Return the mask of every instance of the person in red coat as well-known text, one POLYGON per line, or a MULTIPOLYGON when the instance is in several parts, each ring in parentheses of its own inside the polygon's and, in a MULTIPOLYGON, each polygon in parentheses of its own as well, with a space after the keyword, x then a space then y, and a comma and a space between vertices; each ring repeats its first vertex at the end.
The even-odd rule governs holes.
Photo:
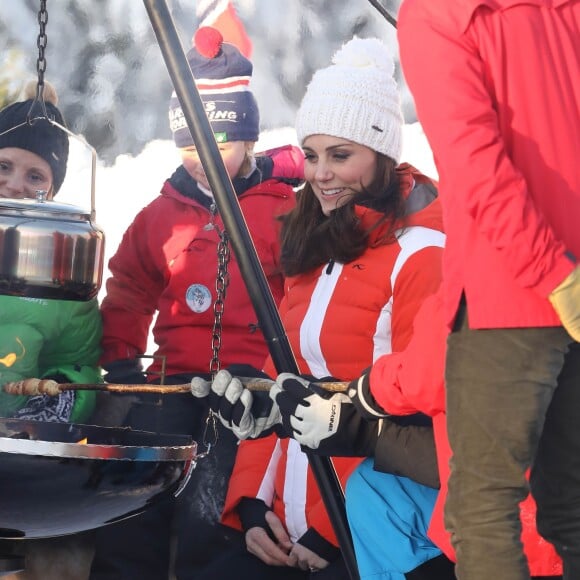
MULTIPOLYGON (((332 65, 316 72, 297 112, 296 128, 305 156, 305 186, 298 194, 296 208, 282 219, 282 261, 286 278, 284 297, 280 305, 280 316, 301 373, 319 378, 330 377, 352 380, 382 354, 404 349, 412 334, 412 319, 425 298, 439 288, 442 250, 445 238, 435 183, 407 164, 400 162, 403 121, 391 53, 378 39, 352 39, 335 54, 332 65)), ((209 568, 202 579, 242 574, 255 579, 284 578, 314 578, 334 580, 345 578, 336 537, 306 457, 299 443, 276 428, 277 435, 253 440, 248 438, 263 434, 267 424, 276 425, 277 407, 266 397, 272 413, 256 424, 244 412, 252 409, 251 393, 226 371, 219 372, 212 384, 194 379, 191 391, 198 396, 207 396, 224 423, 242 438, 222 515, 225 524, 245 530, 247 549, 209 568)), ((405 573, 431 559, 444 564, 425 578, 440 580, 452 578, 452 565, 435 545, 428 542, 421 561, 410 564, 405 573)), ((334 460, 337 475, 343 484, 369 450, 362 447, 354 455, 334 460)), ((432 430, 428 420, 423 427, 429 451, 425 461, 436 471, 432 430)), ((426 510, 432 509, 437 490, 426 492, 426 510)), ((277 373, 271 360, 263 368, 270 377, 277 373)), ((396 439, 395 426, 387 431, 396 439)))
POLYGON ((457 555, 457 575, 463 580, 525 580, 530 572, 522 549, 519 505, 528 495, 527 472, 531 466, 530 487, 538 506, 537 525, 542 536, 552 542, 563 559, 565 579, 580 578, 580 462, 580 426, 576 411, 580 406, 580 241, 580 172, 577 165, 580 148, 580 52, 579 48, 580 8, 579 0, 441 0, 405 0, 400 8, 398 30, 402 68, 414 98, 418 116, 433 151, 438 172, 447 238, 443 262, 443 317, 449 331, 445 371, 447 424, 452 456, 445 520, 457 555))
MULTIPOLYGON (((420 573, 397 575, 399 546, 414 545, 413 556, 419 561, 432 541, 454 562, 456 557, 443 521, 443 507, 447 493, 451 451, 447 435, 444 378, 446 341, 449 331, 445 323, 442 295, 440 291, 424 300, 414 320, 412 337, 404 350, 382 356, 358 379, 350 384, 347 395, 341 394, 323 398, 311 389, 307 381, 288 373, 279 376, 270 394, 279 404, 283 419, 296 440, 316 453, 325 455, 331 448, 336 456, 362 453, 369 448, 369 441, 375 442, 372 457, 359 466, 349 479, 346 491, 348 518, 354 538, 366 548, 356 553, 360 566, 365 558, 376 572, 370 577, 385 578, 428 578, 425 564, 420 573), (377 427, 381 423, 414 416, 418 412, 432 418, 438 465, 438 477, 434 481, 428 470, 418 471, 417 464, 425 463, 431 449, 428 439, 417 440, 417 427, 410 424, 400 426, 392 433, 377 427), (432 514, 421 505, 420 497, 431 492, 423 486, 439 489, 432 514), (338 427, 333 431, 326 428, 328 423, 327 410, 330 403, 336 404, 338 427), (402 453, 409 455, 406 461, 399 458, 402 453), (324 446, 320 446, 321 437, 326 437, 324 446), (421 482, 422 486, 412 485, 410 481, 421 482), (408 498, 415 498, 414 505, 409 503, 408 498)), ((561 578, 562 562, 552 546, 538 534, 535 523, 536 505, 529 494, 520 505, 520 518, 522 522, 522 542, 532 578, 561 578)))
MULTIPOLYGON (((166 384, 189 382, 194 374, 209 376, 213 357, 216 292, 220 243, 224 225, 178 99, 174 94, 170 101, 169 118, 174 140, 183 162, 164 183, 160 195, 138 213, 109 263, 111 273, 101 307, 103 321, 102 358, 106 382, 121 383, 157 382, 163 370, 166 384), (146 352, 151 324, 156 349, 146 377, 138 357, 146 352)), ((288 145, 260 154, 253 151, 260 135, 257 103, 249 88, 253 67, 235 46, 224 42, 218 30, 206 27, 198 29, 187 57, 221 155, 238 200, 275 302, 282 299, 284 280, 280 262, 279 217, 295 205, 294 187, 302 181, 304 158, 298 147, 288 145)), ((157 504, 140 516, 98 531, 90 580, 162 580, 169 577, 171 538, 176 538, 175 576, 180 580, 191 578, 204 564, 236 539, 218 523, 238 442, 226 429, 219 432, 219 443, 196 467, 187 486, 177 499, 157 504)), ((237 364, 260 368, 269 352, 236 258, 232 253, 228 266, 229 281, 221 318, 219 361, 225 369, 237 364)), ((184 433, 203 444, 208 405, 186 394, 170 396, 143 395, 131 409, 124 423, 134 428, 157 432, 184 433)))

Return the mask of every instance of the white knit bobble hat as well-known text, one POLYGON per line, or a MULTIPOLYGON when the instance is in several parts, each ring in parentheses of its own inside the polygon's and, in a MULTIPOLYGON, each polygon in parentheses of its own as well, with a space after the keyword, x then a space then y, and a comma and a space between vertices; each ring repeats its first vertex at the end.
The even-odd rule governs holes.
POLYGON ((387 47, 377 38, 364 39, 354 38, 345 44, 333 57, 331 66, 317 71, 308 86, 296 116, 296 131, 300 145, 309 135, 322 134, 347 139, 385 154, 399 163, 402 149, 402 134, 403 118, 397 85, 394 79, 394 61, 387 47))

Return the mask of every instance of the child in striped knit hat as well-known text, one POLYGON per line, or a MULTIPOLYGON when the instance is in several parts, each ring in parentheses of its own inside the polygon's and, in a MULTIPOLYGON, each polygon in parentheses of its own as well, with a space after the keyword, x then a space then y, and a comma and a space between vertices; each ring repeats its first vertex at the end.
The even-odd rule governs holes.
MULTIPOLYGON (((209 376, 212 351, 219 233, 224 228, 214 197, 178 100, 174 93, 170 100, 169 123, 183 162, 163 185, 159 196, 136 216, 109 264, 111 274, 101 309, 104 327, 101 359, 108 383, 146 382, 138 357, 145 353, 151 321, 157 314, 152 333, 158 348, 146 375, 154 382, 164 368, 166 383, 183 383, 198 375, 209 376)), ((279 216, 294 205, 294 188, 303 178, 303 156, 299 148, 288 145, 260 155, 253 153, 259 134, 259 116, 257 102, 249 88, 253 65, 234 45, 224 42, 219 30, 205 26, 197 31, 187 58, 226 169, 230 177, 276 304, 281 299, 284 283, 279 260, 279 216)), ((178 499, 151 508, 145 514, 98 532, 90 580, 128 578, 159 580, 169 578, 171 529, 175 531, 177 545, 175 571, 177 579, 193 577, 196 569, 218 554, 237 537, 217 524, 237 448, 236 438, 224 429, 213 452, 197 465, 190 483, 178 499)), ((245 365, 259 369, 269 352, 234 255, 228 265, 229 281, 222 319, 220 361, 222 366, 245 365)), ((187 394, 161 398, 142 396, 125 420, 133 428, 187 434, 201 443, 209 405, 187 394)))

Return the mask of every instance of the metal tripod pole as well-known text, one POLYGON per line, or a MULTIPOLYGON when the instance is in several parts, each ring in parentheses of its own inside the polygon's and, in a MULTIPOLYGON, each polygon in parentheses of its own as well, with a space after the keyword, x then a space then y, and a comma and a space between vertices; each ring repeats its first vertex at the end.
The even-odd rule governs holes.
POLYGON ((369 0, 370 3, 396 30, 397 27, 397 21, 386 9, 378 0, 369 0))
MULTIPOLYGON (((217 205, 232 244, 235 255, 274 363, 278 372, 300 373, 284 329, 231 182, 222 160, 184 51, 165 0, 144 0, 147 11, 166 65, 217 205)), ((331 460, 308 453, 308 459, 340 545, 343 557, 352 580, 359 580, 354 550, 346 516, 343 491, 331 460)))

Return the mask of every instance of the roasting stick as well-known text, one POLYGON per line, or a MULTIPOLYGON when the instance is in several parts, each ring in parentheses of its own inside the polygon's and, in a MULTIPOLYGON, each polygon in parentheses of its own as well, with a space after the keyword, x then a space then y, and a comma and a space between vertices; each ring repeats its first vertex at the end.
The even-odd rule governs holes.
MULTIPOLYGON (((58 383, 52 380, 45 379, 30 378, 18 381, 5 383, 3 387, 4 391, 10 394, 31 396, 47 394, 54 397, 64 391, 73 390, 86 390, 103 391, 117 393, 142 393, 165 394, 187 393, 191 392, 189 383, 173 385, 129 384, 118 384, 104 383, 90 384, 68 383, 58 383)), ((270 379, 238 377, 244 386, 252 391, 268 391, 274 382, 270 379)), ((319 382, 311 384, 330 392, 343 392, 347 390, 348 382, 319 382)))

